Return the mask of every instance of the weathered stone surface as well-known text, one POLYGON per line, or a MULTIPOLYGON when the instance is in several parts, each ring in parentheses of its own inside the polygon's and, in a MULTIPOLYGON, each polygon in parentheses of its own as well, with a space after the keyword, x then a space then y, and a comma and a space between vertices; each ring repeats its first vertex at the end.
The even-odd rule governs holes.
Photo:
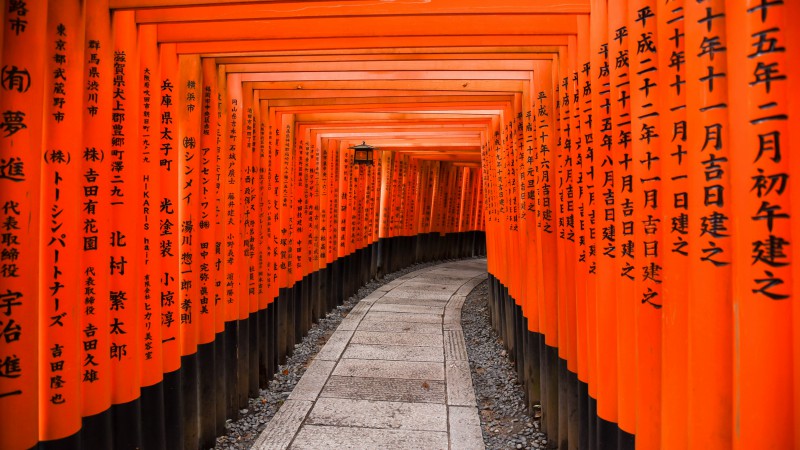
POLYGON ((389 322, 399 321, 402 322, 434 323, 441 325, 442 323, 442 316, 438 314, 401 313, 381 311, 375 311, 371 310, 363 319, 364 322, 372 321, 389 322))
POLYGON ((314 401, 318 396, 336 364, 336 361, 328 361, 319 359, 315 359, 305 372, 301 379, 295 387, 289 397, 289 400, 303 400, 314 401))
POLYGON ((474 390, 472 384, 469 362, 464 360, 455 360, 445 362, 447 381, 447 404, 457 406, 476 406, 476 402, 474 390))
POLYGON ((438 347, 442 346, 443 340, 441 332, 437 334, 401 334, 366 331, 356 331, 351 339, 351 343, 362 344, 367 344, 380 345, 378 344, 393 345, 428 346, 438 347))
POLYGON ((447 361, 456 360, 468 360, 463 331, 459 330, 449 330, 444 332, 444 343, 445 357, 447 361))
POLYGON ((485 448, 482 433, 479 414, 477 407, 452 406, 448 406, 449 440, 451 449, 466 450, 474 449, 476 450, 485 448))
POLYGON ((316 356, 317 359, 336 361, 340 358, 343 351, 353 335, 354 330, 337 329, 328 340, 325 345, 316 356))
POLYGON ((420 306, 443 307, 447 305, 449 299, 426 299, 416 298, 412 297, 383 297, 374 303, 377 305, 387 305, 391 304, 404 305, 416 305, 420 306))
POLYGON ((296 434, 307 414, 315 403, 310 401, 287 400, 281 407, 277 413, 262 432, 254 443, 252 448, 260 450, 283 449, 287 448, 296 434))
POLYGON ((371 311, 400 312, 411 313, 434 314, 443 314, 444 310, 444 303, 440 306, 425 306, 414 304, 395 304, 377 303, 372 306, 371 311))
POLYGON ((322 425, 412 430, 433 431, 447 431, 447 409, 445 405, 432 403, 414 403, 365 400, 357 400, 338 398, 320 398, 316 403, 306 419, 306 424, 313 425, 322 425))
POLYGON ((444 404, 446 400, 445 385, 443 381, 427 380, 412 380, 376 378, 331 376, 319 397, 331 397, 370 400, 394 401, 424 403, 440 403, 444 404))
POLYGON ((396 345, 375 345, 355 344, 349 345, 341 358, 356 359, 370 359, 404 361, 444 362, 444 356, 441 347, 408 346, 396 345))
POLYGON ((292 445, 292 449, 308 449, 312 450, 331 449, 417 449, 421 450, 448 449, 448 438, 446 432, 439 432, 404 430, 393 430, 362 428, 316 426, 309 425, 303 428, 292 445))
POLYGON ((422 362, 398 361, 346 359, 342 359, 335 368, 333 374, 339 376, 371 377, 382 378, 391 378, 425 380, 444 380, 444 364, 435 362, 422 362))
POLYGON ((406 298, 414 298, 422 300, 448 300, 454 292, 448 292, 442 291, 440 292, 423 289, 417 289, 405 288, 401 286, 400 288, 387 292, 383 298, 403 297, 406 298))
POLYGON ((434 333, 441 332, 442 329, 440 324, 436 323, 400 322, 388 322, 362 321, 357 328, 358 331, 376 331, 392 333, 434 333))

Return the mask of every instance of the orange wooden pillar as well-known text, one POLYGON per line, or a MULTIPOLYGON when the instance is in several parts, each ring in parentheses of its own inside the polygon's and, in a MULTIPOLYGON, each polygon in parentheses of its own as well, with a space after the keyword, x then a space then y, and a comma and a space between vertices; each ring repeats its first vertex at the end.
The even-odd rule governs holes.
POLYGON ((732 252, 731 229, 732 202, 730 182, 730 137, 727 88, 729 72, 735 68, 727 65, 727 58, 703 45, 711 39, 723 47, 727 46, 724 1, 714 0, 706 3, 685 2, 685 38, 686 54, 687 122, 689 230, 695 241, 689 243, 688 314, 688 377, 687 416, 690 449, 713 449, 732 448, 732 354, 733 348, 731 272, 732 252))
MULTIPOLYGON (((725 3, 726 27, 734 32, 727 34, 727 51, 718 53, 716 57, 727 56, 730 133, 729 155, 732 206, 731 211, 733 327, 733 415, 730 422, 734 449, 753 448, 792 448, 794 441, 793 416, 795 412, 788 392, 798 388, 792 361, 792 298, 792 260, 788 249, 793 245, 789 190, 791 160, 785 156, 794 149, 787 138, 789 128, 798 126, 797 118, 789 114, 787 97, 799 93, 790 89, 787 78, 800 76, 798 72, 788 72, 786 47, 800 44, 787 38, 785 29, 796 26, 783 2, 729 2, 725 3), (770 411, 766 416, 757 411, 770 411)), ((706 175, 713 165, 705 159, 706 175)))
POLYGON ((578 17, 577 63, 576 67, 577 75, 575 93, 575 103, 579 151, 576 161, 578 168, 575 175, 578 185, 576 194, 578 198, 578 233, 577 241, 576 296, 577 344, 579 396, 578 403, 579 448, 589 448, 589 422, 595 420, 595 413, 590 413, 589 383, 593 382, 594 369, 596 365, 596 323, 589 322, 596 320, 595 300, 596 289, 595 202, 594 184, 595 180, 595 145, 593 135, 592 89, 600 89, 593 76, 591 61, 590 21, 588 16, 578 17), (590 308, 594 311, 591 315, 590 308))
POLYGON ((167 447, 183 446, 181 383, 180 307, 179 298, 180 292, 179 257, 180 235, 178 177, 180 148, 177 135, 177 113, 176 109, 179 78, 177 57, 174 44, 160 44, 159 49, 159 65, 160 75, 158 93, 155 97, 160 104, 160 119, 158 123, 159 151, 158 156, 160 193, 158 197, 159 211, 159 241, 160 269, 159 274, 160 286, 161 322, 164 381, 164 413, 167 447))
MULTIPOLYGON (((554 125, 555 115, 554 105, 556 100, 554 89, 553 65, 552 61, 535 61, 534 70, 534 88, 536 92, 536 126, 538 179, 537 188, 539 194, 537 217, 538 215, 537 239, 540 243, 537 261, 541 268, 538 283, 538 306, 540 317, 540 326, 545 339, 541 342, 542 363, 541 367, 543 410, 558 411, 557 378, 557 367, 558 323, 557 282, 558 271, 556 264, 543 264, 547 255, 556 255, 557 235, 557 218, 556 141, 557 132, 554 125)), ((549 432, 557 431, 558 423, 556 414, 550 413, 545 416, 543 428, 549 432)))
POLYGON ((293 131, 294 127, 293 118, 288 115, 276 113, 276 124, 279 128, 276 143, 279 149, 280 175, 280 188, 279 197, 280 201, 279 256, 279 284, 282 308, 279 314, 281 323, 278 328, 280 353, 280 363, 284 362, 286 356, 294 346, 294 318, 295 308, 289 290, 292 286, 293 248, 292 220, 293 208, 293 181, 294 175, 292 169, 294 164, 293 137, 293 131))
POLYGON ((663 270, 661 296, 662 332, 662 347, 660 443, 661 448, 686 449, 688 444, 686 408, 685 397, 688 391, 687 359, 688 343, 687 337, 688 311, 687 291, 689 230, 688 201, 688 175, 686 106, 687 92, 686 85, 686 64, 676 57, 686 53, 685 41, 683 1, 677 1, 673 6, 657 2, 655 10, 657 25, 658 72, 659 108, 661 151, 661 231, 662 235, 660 252, 663 270))
POLYGON ((265 172, 265 185, 263 215, 262 219, 264 230, 264 243, 262 249, 264 260, 265 280, 265 296, 268 303, 268 309, 266 315, 267 327, 263 336, 267 344, 267 354, 266 373, 268 378, 274 374, 277 368, 278 351, 277 344, 277 317, 279 288, 278 283, 278 240, 277 229, 279 221, 279 199, 277 195, 279 190, 279 170, 278 149, 275 139, 275 125, 269 110, 268 101, 260 98, 259 105, 261 119, 264 123, 265 154, 263 163, 265 172))
POLYGON ((642 449, 660 449, 661 349, 662 298, 663 269, 662 262, 663 236, 662 155, 663 129, 658 106, 662 98, 658 89, 659 58, 656 49, 658 39, 656 17, 656 0, 629 0, 628 29, 632 37, 628 43, 631 82, 630 89, 631 150, 633 183, 635 193, 633 220, 635 281, 632 301, 635 311, 637 358, 636 363, 636 447, 642 449))
POLYGON ((636 275, 635 260, 636 248, 634 240, 634 213, 636 209, 633 185, 632 137, 630 108, 631 86, 635 74, 631 75, 629 68, 631 42, 639 39, 628 31, 628 16, 631 10, 628 6, 628 0, 617 0, 608 4, 608 31, 610 75, 610 113, 612 126, 611 135, 611 157, 614 165, 613 172, 614 228, 606 231, 614 234, 615 250, 614 276, 617 280, 615 290, 617 322, 617 371, 618 387, 617 396, 618 416, 616 421, 620 430, 619 441, 620 448, 629 448, 632 444, 632 436, 635 432, 636 355, 634 282, 636 275))
POLYGON ((245 346, 247 327, 241 323, 249 314, 249 299, 242 295, 241 286, 245 279, 246 263, 243 258, 242 237, 242 203, 243 163, 242 144, 243 122, 246 118, 244 109, 241 76, 237 74, 227 74, 226 81, 227 114, 225 131, 226 141, 223 157, 225 186, 225 296, 227 304, 226 317, 226 375, 228 379, 228 417, 237 417, 239 408, 245 408, 247 400, 247 358, 239 358, 238 349, 245 346))
POLYGON ((241 86, 237 86, 238 113, 236 123, 232 121, 229 145, 235 145, 237 157, 239 161, 239 194, 240 204, 238 214, 238 231, 235 237, 239 242, 238 255, 240 259, 238 284, 236 288, 239 310, 237 355, 238 373, 238 400, 240 408, 245 408, 251 390, 252 366, 252 358, 258 356, 254 351, 257 346, 257 336, 253 331, 255 319, 254 313, 257 305, 255 294, 255 269, 250 240, 253 232, 252 192, 253 180, 252 163, 253 159, 252 134, 253 111, 252 107, 253 93, 249 83, 235 82, 241 86))
POLYGON ((200 136, 197 142, 199 163, 198 190, 198 213, 197 238, 199 247, 198 258, 198 311, 197 319, 199 392, 200 423, 199 444, 204 447, 212 445, 216 435, 218 424, 226 418, 219 416, 219 402, 224 404, 223 389, 218 388, 221 376, 222 360, 217 355, 224 357, 220 350, 224 349, 224 339, 218 339, 216 321, 221 312, 218 305, 217 273, 221 272, 221 267, 217 267, 218 200, 220 193, 218 166, 218 90, 217 67, 213 59, 205 58, 201 60, 202 80, 197 96, 200 109, 200 136))
MULTIPOLYGON (((800 374, 800 305, 792 301, 793 349, 793 368, 795 376, 793 382, 793 415, 792 428, 794 432, 794 447, 800 446, 800 416, 800 387, 797 381, 797 374, 800 374)), ((796 75, 787 77, 788 89, 789 94, 800 92, 800 78, 796 74, 800 73, 800 46, 795 44, 800 41, 800 30, 793 26, 788 26, 784 29, 787 43, 786 72, 796 75)), ((796 199, 800 198, 800 183, 794 182, 788 187, 789 195, 796 200, 791 204, 791 213, 794 218, 800 217, 800 202, 796 199)), ((789 117, 800 118, 800 95, 787 95, 786 100, 789 117)), ((800 280, 800 255, 800 246, 794 245, 791 252, 792 262, 792 280, 800 280)), ((793 148, 800 148, 800 129, 796 126, 789 126, 787 130, 787 144, 793 148)), ((787 165, 790 175, 796 179, 800 174, 800 165, 797 157, 787 153, 787 165)), ((800 13, 800 3, 794 2, 786 3, 785 17, 798 17, 800 13)), ((791 230, 791 237, 793 242, 800 240, 800 227, 794 226, 791 230)), ((800 283, 796 282, 792 286, 792 296, 796 299, 800 293, 800 283)))
MULTIPOLYGON (((1 266, 0 277, 0 326, 4 330, 4 344, 0 352, 0 361, 3 365, 0 378, 0 447, 16 450, 33 447, 39 440, 40 395, 39 390, 39 357, 40 339, 39 290, 41 266, 38 249, 45 238, 39 234, 40 224, 49 219, 48 211, 40 210, 40 194, 43 169, 41 159, 42 132, 45 121, 43 105, 51 102, 51 90, 43 97, 46 82, 50 85, 50 67, 46 64, 52 51, 47 22, 48 1, 32 0, 21 8, 4 7, 5 19, 0 44, 3 59, 2 82, 0 86, 0 187, 0 217, 3 223, 15 224, 0 235, 1 266), (25 28, 10 26, 16 21, 25 22, 25 28)), ((77 370, 79 362, 75 360, 70 363, 77 370)))
POLYGON ((256 149, 254 154, 255 180, 255 193, 256 199, 254 207, 255 233, 254 252, 255 250, 257 285, 256 293, 257 299, 257 322, 258 356, 256 368, 256 379, 250 383, 262 388, 267 386, 268 378, 272 374, 267 371, 270 354, 268 350, 270 344, 268 334, 271 327, 269 323, 268 309, 273 297, 267 293, 267 270, 266 229, 267 175, 267 167, 269 163, 267 159, 267 122, 266 115, 262 109, 261 95, 260 91, 254 91, 253 105, 254 113, 254 144, 256 149))
POLYGON ((214 287, 215 315, 214 320, 216 337, 215 350, 216 404, 217 434, 223 431, 229 408, 228 383, 229 339, 227 331, 228 315, 231 314, 227 294, 227 244, 226 233, 228 216, 227 211, 228 205, 226 196, 228 179, 228 163, 227 131, 229 110, 227 94, 227 79, 224 65, 217 65, 217 75, 215 80, 203 78, 216 86, 216 105, 216 147, 217 155, 215 168, 216 172, 216 205, 215 209, 216 227, 214 231, 214 287))
POLYGON ((567 348, 566 370, 563 375, 567 386, 567 438, 568 449, 579 449, 579 435, 578 376, 579 358, 578 303, 579 299, 577 294, 584 281, 578 259, 578 246, 582 232, 580 228, 580 192, 582 188, 582 157, 581 153, 583 144, 581 133, 579 95, 577 91, 578 74, 577 70, 578 52, 577 36, 569 36, 568 41, 565 76, 568 80, 563 93, 569 98, 569 103, 563 105, 568 121, 565 125, 568 131, 564 135, 566 139, 563 143, 567 148, 567 158, 565 162, 565 195, 564 199, 566 275, 565 309, 566 313, 567 348))
POLYGON ((115 12, 112 18, 114 41, 111 145, 107 162, 111 173, 110 205, 111 217, 109 260, 110 355, 113 378, 112 392, 114 439, 115 445, 140 445, 141 438, 139 430, 130 424, 141 421, 140 390, 141 386, 140 367, 143 357, 139 343, 141 339, 141 320, 137 306, 140 301, 138 288, 139 252, 133 243, 139 241, 140 228, 138 222, 126 216, 126 212, 136 206, 141 196, 140 160, 137 156, 139 140, 138 124, 140 91, 138 69, 137 31, 133 12, 115 12))
POLYGON ((592 80, 592 111, 594 151, 593 169, 595 174, 594 190, 595 240, 596 266, 595 303, 589 303, 588 318, 591 329, 587 331, 594 336, 595 363, 590 365, 590 380, 589 393, 590 399, 589 414, 596 417, 595 423, 590 422, 588 449, 600 448, 601 443, 607 448, 613 448, 615 444, 609 424, 617 421, 617 326, 615 289, 619 276, 614 268, 617 255, 614 216, 615 199, 614 176, 615 156, 612 151, 613 135, 611 112, 611 87, 610 68, 614 61, 610 56, 607 9, 607 2, 603 0, 593 0, 591 4, 590 27, 590 37, 592 80))
MULTIPOLYGON (((110 249, 105 239, 110 233, 110 214, 101 213, 110 209, 111 167, 105 159, 111 156, 108 147, 112 132, 112 85, 108 80, 113 72, 113 42, 111 38, 110 17, 107 13, 108 5, 104 0, 85 3, 83 10, 84 22, 93 26, 86 26, 83 47, 85 65, 83 69, 83 137, 80 169, 84 189, 75 193, 85 207, 81 211, 82 253, 80 271, 80 292, 78 308, 81 319, 79 337, 81 344, 81 361, 93 360, 97 365, 89 365, 81 369, 82 437, 86 446, 112 447, 111 410, 112 375, 109 354, 109 331, 105 325, 109 323, 109 278, 106 273, 110 249)), ((136 116, 131 115, 130 119, 134 125, 136 116)))
POLYGON ((560 447, 569 448, 574 427, 569 418, 577 416, 575 392, 570 373, 575 370, 574 365, 575 338, 574 327, 575 302, 574 291, 574 235, 574 183, 573 174, 575 169, 573 136, 572 109, 573 104, 572 67, 574 39, 570 38, 568 47, 561 47, 554 70, 556 82, 556 127, 558 131, 558 144, 556 148, 557 210, 558 239, 557 244, 557 253, 558 349, 558 376, 559 420, 558 433, 555 437, 560 447))
POLYGON ((305 142, 298 127, 295 123, 292 130, 291 148, 294 153, 294 162, 291 168, 294 174, 292 189, 293 189, 294 200, 290 222, 290 231, 292 235, 292 263, 290 275, 290 286, 295 306, 295 319, 291 331, 294 335, 295 342, 299 342, 302 338, 307 321, 308 308, 304 301, 303 280, 308 265, 305 260, 307 229, 308 218, 305 213, 307 198, 305 194, 306 170, 307 164, 305 142))
MULTIPOLYGON (((82 102, 78 99, 82 92, 84 39, 80 5, 78 1, 52 2, 48 3, 45 51, 48 56, 44 74, 45 95, 40 160, 33 164, 42 164, 42 184, 40 211, 43 223, 39 228, 39 292, 26 301, 34 302, 38 297, 39 361, 39 441, 60 441, 68 445, 77 445, 81 419, 80 377, 82 365, 80 345, 77 337, 81 323, 78 301, 80 291, 79 278, 79 260, 82 249, 77 211, 81 208, 80 198, 76 194, 83 183, 80 177, 82 151, 79 138, 82 125, 82 102)), ((6 378, 20 377, 22 368, 19 354, 6 355, 3 364, 6 378)), ((24 303, 26 299, 9 290, 5 294, 6 319, 13 314, 15 307, 24 303)), ((23 179, 25 168, 20 160, 11 176, 12 166, 5 171, 5 175, 23 179)), ((6 227, 17 229, 24 218, 12 218, 6 227)), ((15 274, 16 267, 6 265, 3 271, 6 276, 15 274)), ((22 82, 27 87, 27 81, 37 82, 26 77, 22 82)))
POLYGON ((139 70, 138 75, 141 92, 139 99, 139 156, 141 187, 141 217, 140 221, 138 286, 140 302, 141 338, 139 343, 142 359, 140 370, 142 422, 142 444, 145 448, 165 446, 165 429, 163 381, 163 364, 161 322, 161 262, 160 243, 161 239, 160 216, 160 164, 161 156, 160 149, 161 123, 160 106, 161 102, 158 48, 155 25, 144 25, 139 28, 138 37, 139 70))
POLYGON ((202 96, 202 74, 199 55, 180 55, 178 59, 179 76, 175 91, 178 153, 177 160, 179 199, 178 205, 179 237, 179 299, 180 307, 181 379, 183 394, 183 418, 185 441, 184 446, 195 447, 199 445, 199 391, 200 370, 197 352, 200 314, 200 241, 199 236, 201 149, 200 143, 202 96))

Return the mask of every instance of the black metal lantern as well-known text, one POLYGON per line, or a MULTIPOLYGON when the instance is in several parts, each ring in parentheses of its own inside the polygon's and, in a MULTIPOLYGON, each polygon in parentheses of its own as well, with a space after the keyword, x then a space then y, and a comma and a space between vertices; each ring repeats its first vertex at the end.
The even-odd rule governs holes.
POLYGON ((358 145, 349 147, 349 149, 354 149, 354 158, 353 160, 354 164, 360 164, 373 165, 373 151, 375 148, 365 143, 365 141, 361 141, 363 143, 358 145))

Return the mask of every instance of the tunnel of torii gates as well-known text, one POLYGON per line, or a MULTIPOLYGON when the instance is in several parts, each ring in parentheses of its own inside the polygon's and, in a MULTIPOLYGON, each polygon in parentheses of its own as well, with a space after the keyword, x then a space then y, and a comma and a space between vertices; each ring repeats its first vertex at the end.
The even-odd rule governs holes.
POLYGON ((800 309, 797 305, 800 227, 790 217, 800 215, 799 164, 792 155, 800 146, 800 2, 793 0, 436 0, 426 1, 6 0, 2 9, 0 114, 0 449, 207 448, 273 374, 314 322, 371 279, 416 262, 488 254, 491 318, 517 367, 530 406, 542 405, 543 428, 561 449, 800 449, 800 309), (373 164, 354 164, 352 147, 363 142, 376 147, 373 164))

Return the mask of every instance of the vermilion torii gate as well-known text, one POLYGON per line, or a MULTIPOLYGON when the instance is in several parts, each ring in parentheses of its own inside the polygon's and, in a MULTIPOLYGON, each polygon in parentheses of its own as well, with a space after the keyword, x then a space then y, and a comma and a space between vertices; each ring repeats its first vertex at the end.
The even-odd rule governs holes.
POLYGON ((2 11, 0 114, 0 448, 205 448, 269 378, 313 322, 373 277, 419 261, 488 253, 493 321, 516 363, 530 403, 543 405, 545 429, 560 448, 800 448, 800 371, 800 309, 796 304, 798 213, 795 148, 800 148, 798 82, 800 1, 780 0, 435 0, 426 1, 7 0, 2 11), (378 148, 373 165, 355 165, 351 147, 364 141, 378 148))

